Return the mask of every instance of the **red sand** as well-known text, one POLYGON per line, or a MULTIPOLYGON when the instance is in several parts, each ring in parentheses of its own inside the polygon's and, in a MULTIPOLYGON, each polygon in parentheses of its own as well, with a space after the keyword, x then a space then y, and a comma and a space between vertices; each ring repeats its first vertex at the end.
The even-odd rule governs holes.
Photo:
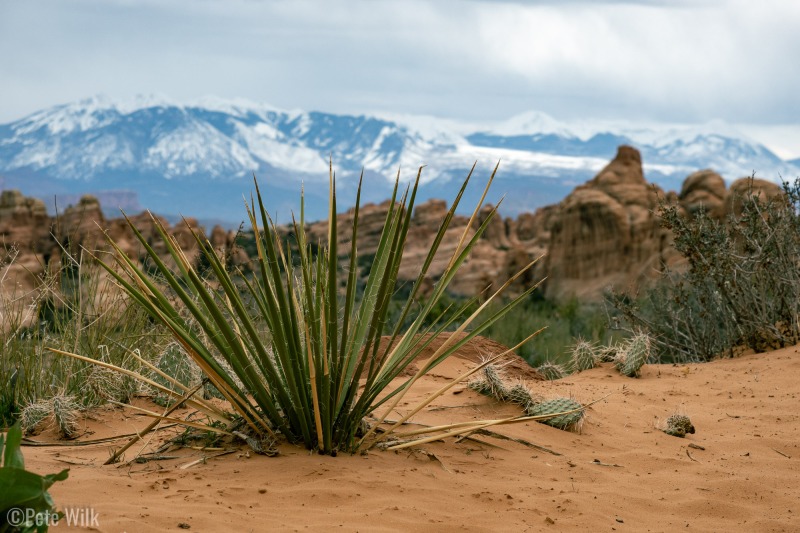
MULTIPOLYGON (((284 444, 279 457, 256 456, 241 446, 237 452, 180 468, 210 453, 182 448, 178 459, 125 466, 101 466, 109 455, 110 446, 23 448, 29 469, 44 474, 71 466, 70 477, 50 490, 60 508, 91 507, 97 514, 98 531, 232 531, 337 530, 350 531, 678 531, 800 531, 800 421, 797 410, 800 387, 800 348, 795 348, 704 364, 646 366, 639 380, 620 376, 610 364, 554 382, 528 381, 533 390, 546 396, 571 395, 583 402, 614 393, 590 409, 582 434, 569 433, 533 422, 499 428, 500 433, 524 439, 558 452, 558 456, 509 441, 478 437, 496 446, 450 439, 421 446, 427 453, 371 451, 365 456, 321 456, 284 444), (666 435, 654 426, 678 409, 689 415, 698 432, 683 439, 666 435)), ((415 420, 429 424, 498 417, 515 411, 460 387, 433 405, 454 408, 422 411, 415 420)), ((143 429, 150 420, 128 411, 104 408, 85 420, 86 440, 143 429)), ((447 361, 411 391, 401 410, 414 404, 413 400, 468 367, 465 358, 447 361)), ((134 446, 126 455, 131 459, 140 446, 134 446)), ((47 432, 35 439, 51 440, 47 432)))

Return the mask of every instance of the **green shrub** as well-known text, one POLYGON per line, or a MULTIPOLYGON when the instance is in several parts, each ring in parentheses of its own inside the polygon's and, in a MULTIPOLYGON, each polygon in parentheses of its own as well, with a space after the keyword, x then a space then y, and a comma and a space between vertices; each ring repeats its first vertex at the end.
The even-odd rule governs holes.
POLYGON ((547 329, 519 350, 519 354, 532 366, 537 367, 546 362, 551 362, 571 366, 572 348, 578 337, 592 343, 607 344, 621 339, 623 334, 608 328, 608 313, 602 306, 595 303, 584 303, 574 298, 562 303, 544 299, 537 291, 522 304, 510 311, 507 319, 496 323, 488 328, 484 335, 508 346, 513 346, 543 323, 549 324, 547 329))
POLYGON ((633 328, 647 331, 653 339, 658 360, 665 362, 707 360, 725 353, 731 354, 735 346, 747 346, 757 351, 797 344, 800 310, 800 181, 784 185, 785 195, 768 200, 749 190, 734 200, 739 209, 724 221, 715 220, 702 210, 689 217, 683 216, 677 205, 661 204, 662 224, 674 232, 676 248, 688 262, 688 270, 682 274, 666 271, 660 283, 636 302, 619 295, 612 296, 612 303, 622 313, 633 328))
POLYGON ((41 476, 25 470, 23 457, 20 448, 22 432, 18 423, 10 428, 5 436, 0 435, 0 531, 44 532, 48 530, 48 525, 60 516, 56 511, 53 499, 47 491, 55 482, 67 479, 69 470, 65 469, 59 473, 41 476))
POLYGON ((137 389, 116 374, 109 375, 83 362, 57 357, 47 351, 45 347, 56 347, 63 350, 80 351, 108 363, 136 368, 131 352, 136 349, 145 354, 160 353, 159 347, 166 339, 160 326, 155 326, 143 310, 114 299, 120 295, 108 292, 113 289, 101 280, 99 268, 87 254, 64 253, 61 268, 51 272, 49 268, 32 294, 18 295, 0 293, 0 344, 2 352, 0 359, 0 425, 7 427, 15 422, 26 407, 47 402, 62 394, 70 396, 82 407, 100 404, 107 400, 126 401, 137 389), (94 306, 95 301, 111 302, 101 306, 94 306), (30 316, 37 318, 31 325, 30 316))

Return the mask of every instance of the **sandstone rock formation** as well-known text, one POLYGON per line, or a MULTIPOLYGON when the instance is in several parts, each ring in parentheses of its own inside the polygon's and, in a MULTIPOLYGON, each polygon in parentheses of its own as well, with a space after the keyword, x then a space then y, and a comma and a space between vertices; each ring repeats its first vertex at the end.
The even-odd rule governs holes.
MULTIPOLYGON (((76 205, 70 205, 57 217, 48 216, 44 203, 39 200, 25 197, 18 191, 8 190, 0 193, 0 327, 26 327, 35 323, 36 302, 44 298, 61 301, 59 275, 63 268, 79 269, 94 282, 81 284, 82 311, 95 316, 107 312, 121 313, 125 307, 124 298, 116 285, 107 277, 106 273, 95 266, 91 255, 98 255, 107 260, 106 253, 111 251, 105 232, 114 240, 127 255, 135 259, 143 257, 141 247, 125 221, 121 219, 106 219, 96 198, 89 195, 83 196, 76 205)), ((166 250, 157 238, 155 226, 149 214, 143 213, 131 218, 135 225, 166 259, 166 250)), ((197 259, 197 246, 187 227, 179 224, 174 229, 163 219, 158 219, 185 249, 190 258, 197 259)), ((188 224, 202 234, 203 230, 194 219, 188 219, 188 224)))
MULTIPOLYGON (((528 263, 546 253, 545 258, 512 285, 510 293, 517 293, 546 277, 544 295, 557 300, 574 296, 584 299, 599 299, 609 286, 622 291, 631 290, 657 277, 665 265, 680 268, 681 258, 672 246, 672 234, 660 226, 657 212, 660 202, 678 204, 685 216, 693 216, 702 208, 719 220, 742 209, 735 196, 750 190, 765 198, 774 198, 782 192, 779 186, 762 180, 738 179, 728 191, 720 174, 704 169, 688 176, 679 193, 665 192, 645 180, 640 153, 633 147, 621 145, 615 158, 589 182, 578 187, 561 202, 508 220, 496 215, 449 288, 458 295, 473 296, 487 289, 497 289, 528 263)), ((48 272, 55 272, 70 259, 80 261, 81 247, 101 254, 110 251, 104 232, 131 258, 143 258, 143 251, 124 219, 105 219, 97 199, 86 195, 56 218, 49 218, 41 201, 23 197, 18 191, 4 191, 0 197, 0 297, 8 303, 11 295, 33 294, 48 272), (69 259, 62 257, 63 249, 74 255, 69 259)), ((439 227, 449 210, 443 200, 430 200, 416 206, 410 224, 406 249, 399 273, 400 282, 414 282, 439 227)), ((464 232, 470 238, 490 213, 492 206, 484 206, 470 227, 469 217, 455 215, 428 273, 423 292, 430 290, 444 271, 464 232)), ((359 267, 363 276, 369 270, 391 202, 364 205, 360 208, 358 241, 359 267)), ((214 227, 209 241, 234 266, 245 266, 251 259, 236 241, 237 233, 214 227)), ((171 227, 165 219, 157 219, 196 262, 199 253, 192 231, 204 232, 194 218, 171 227)), ((166 250, 148 212, 130 218, 157 252, 166 259, 166 250)), ((349 254, 354 210, 337 215, 339 254, 349 254)), ((328 223, 324 221, 306 225, 311 243, 327 241, 328 223)), ((288 225, 277 228, 282 236, 291 239, 294 228, 288 225)), ((97 309, 112 303, 94 302, 97 309)), ((17 297, 17 302, 30 303, 28 299, 17 297)))
POLYGON ((713 218, 722 218, 726 211, 725 201, 727 192, 724 180, 719 174, 709 169, 704 169, 689 175, 684 182, 677 200, 688 215, 692 216, 701 209, 706 210, 713 218))
POLYGON ((663 196, 663 191, 646 182, 643 175, 640 153, 634 148, 621 145, 616 156, 600 173, 587 183, 578 187, 562 201, 551 223, 551 235, 545 269, 547 277, 545 292, 548 297, 561 298, 572 295, 583 298, 597 296, 607 285, 620 288, 656 275, 663 263, 668 262, 672 249, 666 245, 668 240, 656 214, 659 196, 663 196))
POLYGON ((8 190, 0 193, 0 325, 13 322, 27 324, 33 320, 29 305, 35 295, 34 290, 45 271, 46 261, 45 253, 49 250, 52 242, 50 236, 50 221, 44 203, 40 200, 25 197, 18 191, 8 190))
POLYGON ((741 211, 740 195, 750 192, 766 199, 778 197, 783 193, 778 185, 764 180, 745 178, 735 181, 727 191, 722 176, 708 169, 695 172, 686 178, 679 194, 667 193, 644 180, 640 153, 634 148, 621 145, 615 158, 592 180, 578 187, 549 214, 549 239, 546 244, 548 255, 543 274, 547 276, 545 295, 556 299, 574 296, 585 299, 599 299, 605 290, 612 287, 617 291, 631 292, 657 277, 665 266, 675 270, 683 267, 683 258, 674 250, 672 233, 660 226, 658 208, 660 203, 677 203, 686 216, 693 216, 702 208, 712 217, 721 220, 741 211))
POLYGON ((777 198, 784 194, 782 188, 776 184, 762 179, 745 177, 738 180, 732 183, 727 197, 725 201, 725 213, 736 216, 740 215, 742 211, 742 197, 752 194, 755 197, 767 201, 777 198))
POLYGON ((25 197, 17 190, 8 190, 0 192, 0 239, 4 247, 15 246, 18 250, 28 252, 41 253, 46 244, 49 233, 49 225, 50 219, 47 214, 45 206, 41 200, 25 197))

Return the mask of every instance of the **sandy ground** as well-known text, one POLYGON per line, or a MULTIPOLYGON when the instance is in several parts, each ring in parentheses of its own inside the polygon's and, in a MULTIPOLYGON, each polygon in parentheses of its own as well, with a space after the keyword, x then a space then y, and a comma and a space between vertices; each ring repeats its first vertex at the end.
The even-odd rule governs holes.
MULTIPOLYGON (((178 459, 102 467, 109 454, 109 444, 81 447, 25 447, 28 468, 44 474, 70 466, 70 478, 50 490, 60 508, 93 508, 101 531, 389 531, 800 531, 800 420, 797 409, 800 392, 800 347, 770 353, 684 366, 648 365, 639 380, 620 376, 610 364, 554 382, 528 381, 533 390, 546 396, 570 395, 585 402, 613 393, 591 408, 581 434, 565 432, 535 422, 503 427, 496 431, 546 447, 559 455, 513 442, 480 436, 481 442, 447 440, 424 445, 421 451, 390 452, 374 450, 363 456, 320 456, 286 444, 277 458, 253 455, 244 446, 229 454, 196 462, 217 452, 188 449, 165 453, 178 459), (666 435, 654 426, 678 409, 689 415, 698 432, 683 439, 666 435)), ((416 421, 433 424, 510 415, 514 410, 460 387, 417 416, 416 421)), ((146 426, 149 420, 130 411, 107 409, 94 412, 84 423, 86 440, 130 432, 146 426)), ((437 387, 469 365, 465 358, 447 361, 417 387, 416 396, 437 387)), ((125 459, 132 459, 139 447, 133 447, 125 459)), ((47 431, 35 439, 51 440, 47 431)), ((411 396, 402 410, 415 402, 411 396)))

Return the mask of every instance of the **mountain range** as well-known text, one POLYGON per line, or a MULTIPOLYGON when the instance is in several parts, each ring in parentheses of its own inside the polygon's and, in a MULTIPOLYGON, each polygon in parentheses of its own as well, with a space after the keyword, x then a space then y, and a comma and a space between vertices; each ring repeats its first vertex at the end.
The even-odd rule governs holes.
MULTIPOLYGON (((619 144, 635 145, 642 153, 647 180, 675 190, 690 172, 712 167, 729 181, 751 174, 773 181, 800 176, 800 160, 784 161, 761 144, 729 125, 714 122, 702 126, 666 125, 634 126, 624 123, 599 122, 567 123, 534 111, 498 123, 473 125, 423 116, 357 115, 282 110, 250 101, 207 98, 182 104, 155 97, 140 97, 127 103, 95 97, 45 109, 0 127, 0 189, 19 189, 25 194, 42 198, 53 211, 76 201, 80 194, 95 194, 106 208, 136 212, 144 207, 165 215, 190 215, 205 221, 235 225, 245 217, 243 202, 253 190, 253 175, 257 176, 271 211, 284 221, 297 209, 301 181, 305 192, 307 216, 311 219, 326 217, 329 162, 336 172, 339 208, 352 204, 359 175, 364 172, 363 201, 386 200, 397 175, 404 183, 414 178, 420 165, 426 166, 422 173, 421 199, 436 197, 451 198, 475 161, 477 182, 485 182, 496 164, 500 163, 490 202, 504 196, 503 211, 511 215, 560 201, 574 187, 592 177, 614 155, 619 144)), ((477 201, 482 188, 477 184, 468 189, 467 200, 477 201)))

